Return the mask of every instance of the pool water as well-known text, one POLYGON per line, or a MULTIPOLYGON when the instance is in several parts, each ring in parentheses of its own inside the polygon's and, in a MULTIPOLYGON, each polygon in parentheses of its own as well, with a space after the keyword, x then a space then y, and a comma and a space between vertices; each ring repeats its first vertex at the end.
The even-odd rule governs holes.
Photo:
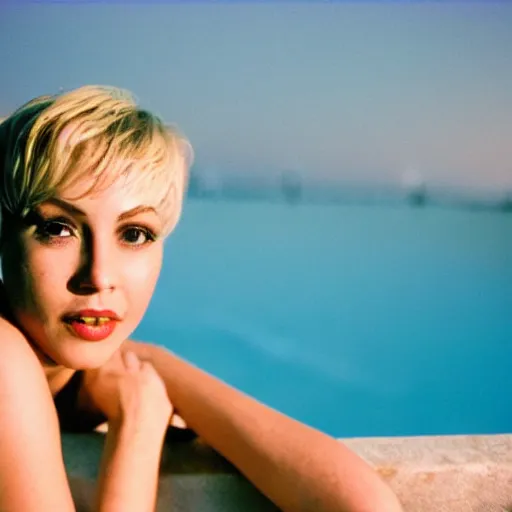
POLYGON ((177 230, 167 242, 163 272, 147 314, 134 336, 158 342, 233 385, 289 415, 339 437, 511 432, 512 424, 512 215, 433 208, 412 209, 405 206, 290 205, 278 203, 190 200, 177 230))

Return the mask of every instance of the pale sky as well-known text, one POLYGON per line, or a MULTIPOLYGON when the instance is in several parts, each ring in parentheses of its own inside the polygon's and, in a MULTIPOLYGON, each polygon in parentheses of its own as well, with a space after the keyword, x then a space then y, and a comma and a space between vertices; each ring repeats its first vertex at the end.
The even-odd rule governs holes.
POLYGON ((294 167, 313 177, 368 182, 395 182, 408 167, 418 168, 428 181, 466 187, 512 187, 512 3, 474 2, 360 3, 334 3, 219 4, 207 3, 175 4, 131 2, 126 5, 81 4, 75 5, 25 3, 20 6, 0 4, 0 116, 32 97, 89 83, 117 85, 132 90, 144 104, 180 126, 193 143, 199 165, 235 169, 241 172, 264 172, 294 167))

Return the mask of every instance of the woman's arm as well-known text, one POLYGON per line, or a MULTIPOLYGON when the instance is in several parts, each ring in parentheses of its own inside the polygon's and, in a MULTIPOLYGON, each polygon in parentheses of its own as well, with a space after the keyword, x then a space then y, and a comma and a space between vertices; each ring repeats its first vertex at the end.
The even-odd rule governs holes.
POLYGON ((0 509, 4 512, 40 512, 59 511, 66 512, 75 510, 65 471, 62 455, 58 421, 52 399, 44 373, 38 360, 22 335, 4 321, 0 319, 0 503, 0 509))
POLYGON ((127 353, 124 362, 124 371, 115 377, 119 403, 110 420, 100 472, 98 491, 98 512, 152 512, 155 508, 158 480, 158 473, 163 442, 172 411, 165 387, 157 373, 149 363, 140 363, 134 353, 127 353))
POLYGON ((111 425, 107 433, 105 447, 102 460, 98 485, 97 508, 98 512, 151 512, 155 510, 158 479, 158 471, 164 437, 165 428, 161 429, 152 436, 150 430, 144 431, 116 425, 111 425))
MULTIPOLYGON (((75 509, 63 461, 58 419, 45 375, 39 361, 21 333, 0 319, 0 510, 4 512, 71 512, 75 509)), ((119 414, 107 439, 98 486, 99 490, 97 510, 104 512, 145 512, 154 510, 161 448, 172 409, 163 383, 154 369, 147 363, 142 365, 134 358, 139 367, 136 371, 128 369, 121 380, 116 383, 119 414)))
POLYGON ((283 511, 313 510, 317 512, 397 512, 402 510, 397 498, 372 468, 340 442, 320 432, 265 406, 177 357, 163 348, 152 345, 127 341, 124 349, 134 350, 141 359, 150 361, 165 382, 170 397, 176 409, 190 427, 196 431, 205 441, 229 460, 283 511))

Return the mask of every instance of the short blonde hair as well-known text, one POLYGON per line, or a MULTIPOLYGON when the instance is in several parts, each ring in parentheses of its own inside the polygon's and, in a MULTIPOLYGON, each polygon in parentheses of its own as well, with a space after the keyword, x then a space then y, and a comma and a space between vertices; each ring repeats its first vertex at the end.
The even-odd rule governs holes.
POLYGON ((172 231, 180 217, 188 179, 188 172, 193 156, 190 143, 176 128, 165 125, 159 117, 138 107, 131 93, 118 88, 102 86, 86 86, 53 96, 41 96, 28 102, 0 123, 0 185, 0 205, 3 212, 22 218, 40 203, 49 199, 61 190, 78 182, 86 176, 94 178, 89 193, 107 186, 122 176, 127 178, 126 184, 143 190, 163 220, 165 235, 172 231))

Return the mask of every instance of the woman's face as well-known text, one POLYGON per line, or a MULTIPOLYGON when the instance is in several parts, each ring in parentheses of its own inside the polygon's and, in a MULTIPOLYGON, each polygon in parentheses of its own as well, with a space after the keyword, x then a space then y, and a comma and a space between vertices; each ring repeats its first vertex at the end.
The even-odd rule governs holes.
POLYGON ((32 342, 56 364, 78 369, 98 367, 108 360, 120 345, 134 330, 144 315, 154 290, 161 267, 164 243, 159 237, 162 227, 161 219, 140 193, 124 187, 120 180, 105 190, 79 199, 70 199, 79 196, 91 183, 82 182, 61 192, 58 196, 40 205, 24 226, 8 236, 2 259, 3 273, 6 293, 17 322, 32 342))

